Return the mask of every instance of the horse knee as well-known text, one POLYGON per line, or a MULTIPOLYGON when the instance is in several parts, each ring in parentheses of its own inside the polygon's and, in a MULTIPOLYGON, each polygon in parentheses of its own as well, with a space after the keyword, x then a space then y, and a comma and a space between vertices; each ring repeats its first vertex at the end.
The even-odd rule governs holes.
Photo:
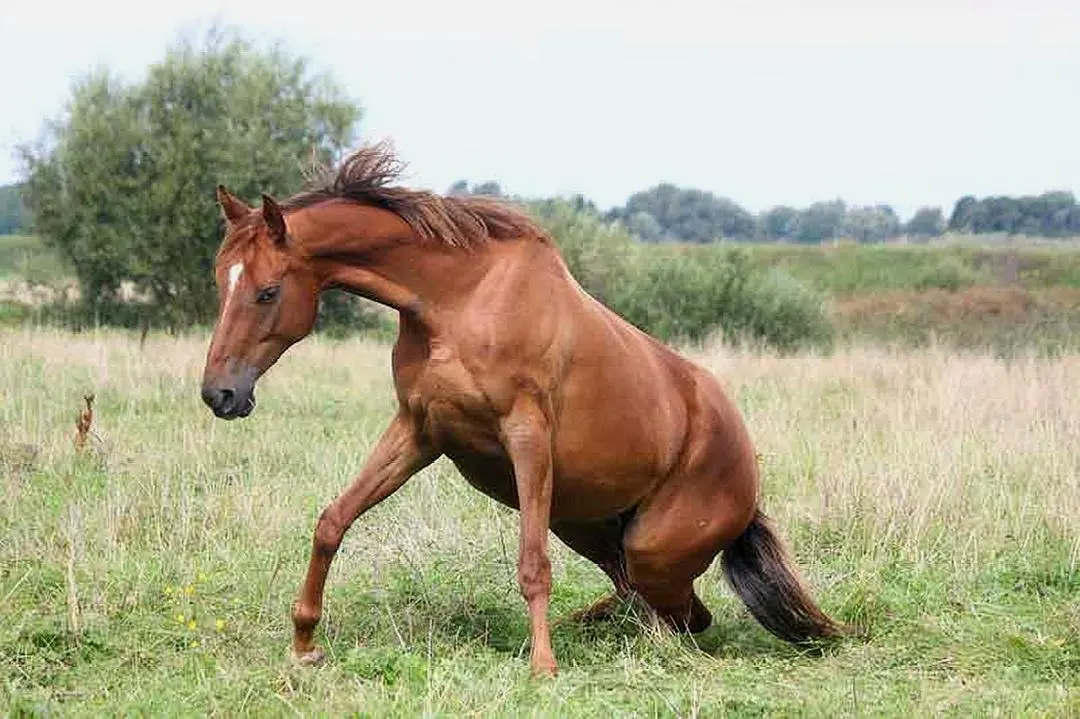
POLYGON ((314 548, 316 553, 323 557, 332 557, 340 546, 344 533, 344 528, 338 520, 330 507, 321 513, 316 526, 314 538, 314 548))

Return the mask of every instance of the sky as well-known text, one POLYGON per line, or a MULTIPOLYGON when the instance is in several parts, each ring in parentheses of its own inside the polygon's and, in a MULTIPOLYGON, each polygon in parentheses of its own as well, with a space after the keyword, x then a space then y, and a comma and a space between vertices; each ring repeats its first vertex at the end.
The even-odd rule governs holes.
POLYGON ((442 191, 458 179, 499 182, 507 192, 530 196, 582 193, 604 207, 621 204, 633 193, 663 181, 710 190, 757 212, 779 203, 797 206, 840 197, 852 204, 891 203, 905 218, 922 205, 940 205, 947 214, 961 195, 1026 194, 1061 188, 1080 193, 1080 3, 1076 0, 801 0, 714 1, 548 0, 544 2, 379 0, 192 0, 163 4, 109 0, 78 4, 0 0, 0 184, 20 179, 14 145, 38 137, 46 120, 60 116, 75 80, 102 64, 135 82, 182 33, 217 23, 236 26, 256 40, 277 41, 328 73, 365 109, 359 128, 362 139, 391 139, 408 167, 407 183, 442 191))

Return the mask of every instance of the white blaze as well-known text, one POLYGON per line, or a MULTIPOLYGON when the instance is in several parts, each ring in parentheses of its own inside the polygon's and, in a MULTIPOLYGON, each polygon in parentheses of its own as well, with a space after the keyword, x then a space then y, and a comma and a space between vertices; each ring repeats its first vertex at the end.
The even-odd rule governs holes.
POLYGON ((228 284, 226 289, 225 304, 223 314, 227 310, 235 289, 244 270, 244 266, 242 262, 237 262, 229 267, 228 274, 228 284))

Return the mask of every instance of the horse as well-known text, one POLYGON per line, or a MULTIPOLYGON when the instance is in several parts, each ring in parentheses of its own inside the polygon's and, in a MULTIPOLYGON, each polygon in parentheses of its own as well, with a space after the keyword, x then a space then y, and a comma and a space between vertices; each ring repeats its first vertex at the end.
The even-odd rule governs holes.
POLYGON ((225 231, 214 262, 219 309, 206 357, 200 395, 217 418, 246 418, 255 408, 254 384, 289 347, 313 331, 321 291, 339 288, 396 310, 399 329, 390 359, 397 408, 356 478, 318 516, 305 580, 292 607, 292 656, 302 664, 320 664, 326 653, 314 642, 328 571, 345 534, 357 519, 434 461, 445 455, 474 489, 519 512, 517 580, 529 617, 531 677, 557 673, 547 616, 552 583, 548 532, 606 573, 615 591, 573 616, 586 622, 609 617, 626 600, 642 604, 652 618, 676 632, 700 633, 713 619, 693 587, 719 553, 726 580, 759 623, 785 641, 810 644, 843 635, 846 628, 826 615, 809 596, 771 522, 759 506, 759 470, 754 447, 741 415, 713 375, 623 319, 579 286, 551 236, 520 206, 498 198, 439 194, 400 185, 403 165, 388 141, 360 146, 334 168, 323 168, 301 192, 279 202, 264 192, 260 206, 250 206, 219 184, 216 189, 225 231))

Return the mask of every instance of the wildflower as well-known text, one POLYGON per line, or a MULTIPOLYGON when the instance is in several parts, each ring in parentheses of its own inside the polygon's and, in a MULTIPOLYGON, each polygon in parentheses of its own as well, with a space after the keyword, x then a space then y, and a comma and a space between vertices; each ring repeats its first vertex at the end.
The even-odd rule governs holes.
POLYGON ((181 624, 185 623, 186 617, 182 614, 177 614, 175 618, 177 622, 181 624))
POLYGON ((163 590, 166 595, 171 595, 173 592, 173 585, 169 584, 165 586, 164 590, 163 590))
POLYGON ((215 627, 216 631, 220 632, 224 630, 225 626, 225 621, 222 619, 217 619, 215 622, 215 627))
POLYGON ((207 580, 207 576, 204 572, 200 572, 197 577, 198 582, 204 582, 207 580))
POLYGON ((194 585, 190 584, 184 588, 184 593, 187 597, 193 595, 195 590, 194 585))
POLYGON ((188 621, 187 626, 189 630, 195 630, 197 626, 197 624, 194 618, 193 618, 188 621))

